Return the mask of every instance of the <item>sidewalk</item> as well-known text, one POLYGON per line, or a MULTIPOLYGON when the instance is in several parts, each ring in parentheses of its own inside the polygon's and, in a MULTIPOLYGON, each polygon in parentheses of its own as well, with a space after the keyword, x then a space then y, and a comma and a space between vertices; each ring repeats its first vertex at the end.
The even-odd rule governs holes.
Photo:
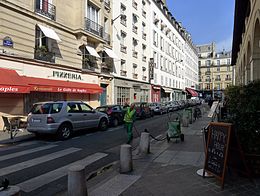
POLYGON ((130 196, 149 196, 153 195, 186 196, 195 195, 203 196, 214 195, 249 195, 251 196, 260 195, 260 180, 254 180, 254 184, 245 178, 239 177, 235 175, 226 175, 226 180, 224 190, 221 190, 220 182, 214 178, 203 178, 197 175, 197 170, 203 168, 204 164, 204 150, 203 139, 201 129, 208 124, 211 119, 207 118, 206 114, 188 127, 183 127, 182 130, 185 136, 185 141, 176 143, 173 139, 169 144, 166 141, 153 143, 151 145, 151 154, 144 156, 140 156, 133 152, 133 159, 134 171, 126 175, 120 174, 115 172, 116 176, 111 176, 89 190, 91 196, 115 195, 130 196))
POLYGON ((1 129, 0 131, 0 145, 5 144, 11 144, 16 142, 20 142, 25 140, 29 140, 30 138, 34 137, 34 134, 30 133, 26 130, 22 131, 19 131, 16 136, 12 139, 11 140, 10 132, 6 131, 4 133, 1 129))

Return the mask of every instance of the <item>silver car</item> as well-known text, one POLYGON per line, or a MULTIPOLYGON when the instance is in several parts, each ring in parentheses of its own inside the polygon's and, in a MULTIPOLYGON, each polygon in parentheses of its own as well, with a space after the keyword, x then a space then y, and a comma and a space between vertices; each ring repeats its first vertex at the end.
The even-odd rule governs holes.
POLYGON ((103 113, 95 111, 92 107, 85 103, 80 101, 58 101, 52 102, 42 102, 34 104, 32 109, 28 116, 28 120, 27 131, 37 134, 44 133, 57 134, 58 138, 63 140, 67 139, 71 136, 74 131, 90 128, 98 128, 103 131, 107 129, 109 121, 107 115, 103 113))

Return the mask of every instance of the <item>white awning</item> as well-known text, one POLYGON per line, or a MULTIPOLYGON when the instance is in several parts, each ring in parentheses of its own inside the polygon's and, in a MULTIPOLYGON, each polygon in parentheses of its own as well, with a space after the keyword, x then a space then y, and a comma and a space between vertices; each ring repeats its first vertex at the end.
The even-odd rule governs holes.
POLYGON ((88 51, 90 54, 90 55, 94 56, 98 58, 100 58, 100 57, 97 52, 94 48, 89 46, 85 46, 88 51))
POLYGON ((53 39, 60 42, 61 40, 54 30, 47 27, 43 26, 39 24, 37 24, 38 26, 46 37, 53 39))
POLYGON ((120 59, 118 57, 114 52, 114 51, 108 48, 105 48, 104 50, 108 56, 114 59, 120 59))
POLYGON ((166 93, 171 93, 173 90, 170 88, 163 87, 163 89, 165 92, 166 93))

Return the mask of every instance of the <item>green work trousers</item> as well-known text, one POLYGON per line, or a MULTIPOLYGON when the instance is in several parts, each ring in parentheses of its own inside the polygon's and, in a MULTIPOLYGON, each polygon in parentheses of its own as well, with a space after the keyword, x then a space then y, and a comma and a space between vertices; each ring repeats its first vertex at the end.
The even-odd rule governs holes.
POLYGON ((130 143, 131 142, 133 138, 133 132, 132 131, 133 127, 133 123, 126 122, 125 125, 127 132, 128 138, 128 142, 126 143, 130 143))

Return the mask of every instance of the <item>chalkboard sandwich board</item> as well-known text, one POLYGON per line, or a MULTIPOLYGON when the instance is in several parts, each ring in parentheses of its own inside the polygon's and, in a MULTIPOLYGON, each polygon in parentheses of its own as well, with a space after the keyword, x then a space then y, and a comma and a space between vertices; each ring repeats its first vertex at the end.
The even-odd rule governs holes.
MULTIPOLYGON (((205 162, 204 166, 204 170, 215 176, 216 178, 221 180, 221 187, 223 190, 224 184, 225 172, 227 164, 228 152, 229 144, 230 140, 231 128, 232 124, 227 123, 223 123, 211 122, 209 125, 208 137, 207 144, 205 162)), ((205 175, 205 171, 202 175, 204 176, 205 175)))

